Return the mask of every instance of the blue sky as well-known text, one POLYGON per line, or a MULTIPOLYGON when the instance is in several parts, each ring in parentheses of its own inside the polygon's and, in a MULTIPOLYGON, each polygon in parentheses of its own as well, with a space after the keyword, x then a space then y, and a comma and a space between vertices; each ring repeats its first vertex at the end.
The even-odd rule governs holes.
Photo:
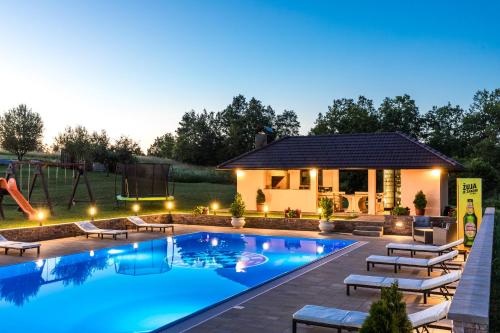
POLYGON ((249 1, 226 0, 132 1, 0 1, 0 112, 24 102, 41 114, 46 124, 46 142, 51 142, 54 136, 66 126, 80 124, 92 129, 106 129, 112 137, 128 134, 146 147, 159 135, 174 130, 183 113, 192 109, 222 110, 237 93, 257 97, 277 110, 294 109, 306 134, 319 112, 325 112, 334 98, 364 96, 374 99, 377 106, 384 97, 408 93, 416 100, 422 111, 449 102, 468 107, 475 90, 500 88, 500 1, 249 1))

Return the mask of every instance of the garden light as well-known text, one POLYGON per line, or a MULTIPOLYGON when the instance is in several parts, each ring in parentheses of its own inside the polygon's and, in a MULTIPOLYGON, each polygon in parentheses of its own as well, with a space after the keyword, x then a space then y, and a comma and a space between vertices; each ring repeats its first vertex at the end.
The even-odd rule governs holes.
POLYGON ((267 218, 268 212, 269 212, 269 208, 268 205, 264 205, 263 209, 265 218, 267 218))
POLYGON ((323 210, 322 207, 320 207, 317 209, 317 213, 318 213, 320 220, 321 218, 323 210))
POLYGON ((168 201, 166 204, 167 211, 168 209, 169 211, 173 210, 174 206, 174 203, 172 201, 168 201))
POLYGON ((95 206, 91 206, 88 211, 89 216, 90 214, 91 220, 92 221, 94 221, 94 218, 97 212, 97 208, 95 206))
POLYGON ((138 203, 134 203, 136 204, 133 204, 132 209, 136 216, 137 216, 140 209, 140 205, 138 203))
POLYGON ((44 212, 41 210, 40 209, 37 213, 37 218, 39 222, 39 226, 42 226, 43 222, 43 221, 45 218, 46 217, 44 212))
POLYGON ((216 213, 219 208, 219 204, 217 202, 213 202, 211 205, 212 211, 213 209, 213 214, 216 215, 216 213))

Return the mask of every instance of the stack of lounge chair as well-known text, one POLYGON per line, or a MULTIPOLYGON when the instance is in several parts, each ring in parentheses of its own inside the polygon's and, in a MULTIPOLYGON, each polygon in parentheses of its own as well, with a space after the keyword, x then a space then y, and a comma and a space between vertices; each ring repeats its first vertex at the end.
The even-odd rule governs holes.
MULTIPOLYGON (((409 314, 408 317, 414 329, 418 332, 428 332, 428 328, 451 329, 447 327, 436 323, 446 318, 451 303, 450 299, 454 294, 450 291, 456 288, 456 284, 461 278, 461 270, 452 271, 452 267, 447 262, 454 259, 458 254, 456 247, 463 243, 463 239, 442 246, 420 245, 391 243, 387 245, 388 256, 371 255, 366 259, 368 271, 377 264, 394 266, 394 274, 404 266, 427 269, 428 276, 434 268, 442 269, 445 274, 437 277, 426 279, 398 278, 379 276, 357 275, 350 275, 344 279, 347 295, 350 295, 351 289, 363 288, 380 289, 389 287, 397 281, 399 290, 403 292, 421 293, 425 304, 427 301, 427 297, 433 294, 444 296, 446 301, 415 313, 409 314), (412 258, 418 252, 438 254, 435 258, 412 258), (396 250, 409 251, 412 257, 389 256, 396 250)), ((344 329, 349 331, 360 330, 369 313, 313 305, 307 305, 294 313, 292 320, 293 333, 297 333, 297 324, 336 328, 339 332, 344 329)))
POLYGON ((12 241, 7 240, 4 236, 0 235, 0 248, 2 248, 5 250, 5 254, 8 254, 8 251, 12 249, 15 250, 19 250, 19 255, 22 256, 25 252, 26 250, 31 249, 37 249, 37 256, 41 255, 40 254, 40 250, 41 244, 37 243, 24 242, 12 241))

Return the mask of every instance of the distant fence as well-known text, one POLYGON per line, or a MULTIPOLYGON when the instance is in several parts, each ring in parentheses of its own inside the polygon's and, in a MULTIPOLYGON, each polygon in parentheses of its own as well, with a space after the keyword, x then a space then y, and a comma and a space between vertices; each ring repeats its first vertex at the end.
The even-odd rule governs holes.
POLYGON ((489 332, 489 314, 491 282, 494 228, 494 222, 495 208, 486 208, 484 216, 473 245, 456 292, 453 298, 449 313, 448 318, 453 320, 453 331, 456 333, 484 333, 489 332))

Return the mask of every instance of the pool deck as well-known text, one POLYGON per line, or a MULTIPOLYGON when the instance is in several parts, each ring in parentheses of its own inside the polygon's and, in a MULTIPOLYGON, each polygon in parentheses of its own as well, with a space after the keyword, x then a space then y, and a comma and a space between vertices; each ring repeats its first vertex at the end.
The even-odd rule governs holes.
MULTIPOLYGON (((244 332, 291 332, 291 315, 306 304, 313 304, 362 311, 368 311, 371 303, 380 297, 380 291, 368 289, 351 290, 351 296, 347 296, 343 280, 348 274, 367 274, 365 258, 371 254, 385 255, 385 245, 389 242, 411 242, 411 238, 403 236, 385 236, 381 238, 363 237, 344 234, 321 235, 317 232, 262 229, 253 229, 249 228, 237 230, 231 228, 176 225, 176 234, 181 234, 202 231, 319 238, 351 239, 363 242, 357 248, 345 251, 326 259, 311 270, 306 270, 282 282, 278 281, 269 289, 253 295, 251 299, 239 298, 234 300, 230 306, 221 306, 208 314, 202 314, 189 321, 190 325, 194 323, 200 323, 186 331, 191 332, 215 333, 244 332)), ((165 234, 156 232, 129 232, 129 238, 116 240, 91 238, 87 239, 83 236, 46 241, 42 242, 41 258, 47 258, 154 239, 165 237, 165 234)), ((391 266, 379 266, 367 273, 374 275, 427 278, 425 270, 407 268, 395 275, 391 266)), ((421 295, 406 293, 405 298, 409 313, 415 312, 442 301, 442 297, 434 295, 428 299, 428 305, 423 304, 421 295)), ((8 255, 0 254, 0 266, 36 260, 36 251, 27 251, 22 258, 14 251, 8 255)), ((299 326, 298 333, 333 332, 336 330, 299 326)), ((182 323, 162 332, 171 332, 184 331, 187 325, 182 323)), ((432 274, 440 276, 441 271, 437 270, 432 274)))

